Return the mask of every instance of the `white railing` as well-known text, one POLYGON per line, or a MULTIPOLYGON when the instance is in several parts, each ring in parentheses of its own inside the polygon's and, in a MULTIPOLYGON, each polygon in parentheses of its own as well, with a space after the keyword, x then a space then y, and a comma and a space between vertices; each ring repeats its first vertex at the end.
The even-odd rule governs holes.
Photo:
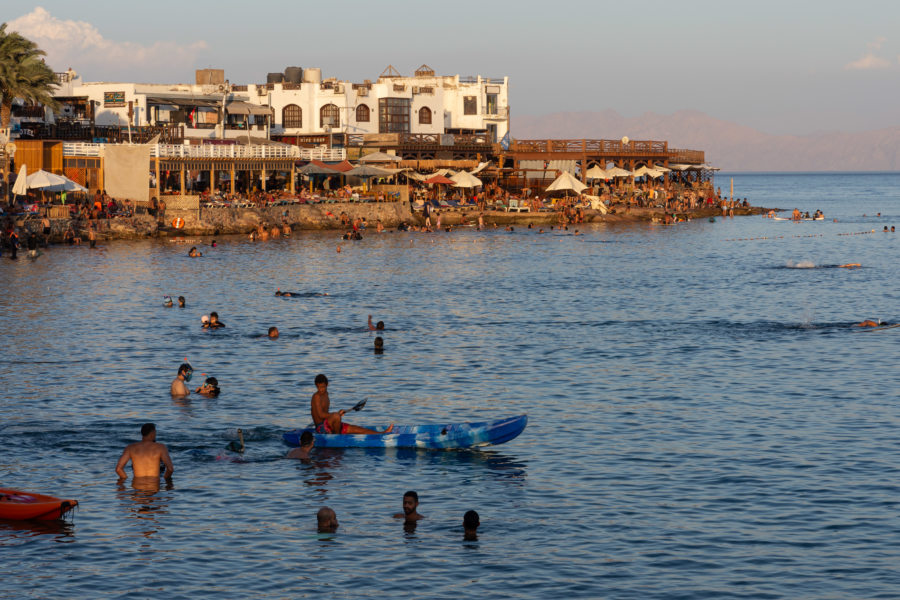
MULTIPOLYGON (((282 159, 340 161, 346 159, 346 151, 342 148, 330 148, 324 147, 308 148, 280 145, 240 145, 236 144, 222 145, 189 145, 155 144, 150 147, 150 157, 171 158, 246 159, 250 158, 265 159, 282 159)), ((65 142, 63 146, 63 156, 94 157, 101 156, 104 144, 65 142)))

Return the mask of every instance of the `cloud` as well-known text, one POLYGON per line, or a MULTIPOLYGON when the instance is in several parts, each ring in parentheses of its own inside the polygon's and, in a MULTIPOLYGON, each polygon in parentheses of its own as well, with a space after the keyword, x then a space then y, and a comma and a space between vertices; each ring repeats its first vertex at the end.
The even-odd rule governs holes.
POLYGON ((848 70, 866 70, 885 69, 891 67, 891 62, 870 52, 858 60, 848 63, 844 68, 848 70))
POLYGON ((125 79, 134 82, 135 76, 149 80, 158 77, 172 77, 172 65, 184 65, 189 68, 194 65, 198 54, 208 47, 204 40, 185 45, 170 41, 160 41, 148 46, 133 42, 111 40, 104 37, 94 25, 84 21, 64 20, 53 17, 45 8, 38 6, 29 13, 8 22, 8 31, 17 31, 34 42, 47 53, 46 61, 55 71, 62 71, 71 66, 88 80, 106 80, 125 79))
POLYGON ((871 51, 879 50, 882 46, 886 40, 886 38, 882 36, 877 38, 873 41, 867 44, 867 48, 871 51))

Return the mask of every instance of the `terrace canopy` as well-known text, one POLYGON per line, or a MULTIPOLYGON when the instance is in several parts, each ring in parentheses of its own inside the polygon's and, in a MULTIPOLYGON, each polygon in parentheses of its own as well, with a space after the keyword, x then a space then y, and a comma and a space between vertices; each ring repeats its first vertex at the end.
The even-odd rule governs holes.
POLYGON ((456 182, 448 178, 441 175, 436 175, 424 180, 423 179, 423 183, 428 184, 456 185, 456 182))
POLYGON ((239 101, 235 101, 226 104, 225 111, 230 114, 255 115, 271 115, 272 111, 271 107, 252 104, 247 102, 239 101))
POLYGON ((606 171, 609 177, 613 178, 620 177, 627 177, 632 175, 631 171, 614 166, 606 171))

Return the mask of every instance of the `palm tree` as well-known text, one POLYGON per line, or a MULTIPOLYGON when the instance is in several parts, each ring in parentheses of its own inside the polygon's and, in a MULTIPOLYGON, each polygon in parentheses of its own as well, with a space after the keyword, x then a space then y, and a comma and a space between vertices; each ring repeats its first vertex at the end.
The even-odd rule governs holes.
POLYGON ((0 27, 0 97, 0 128, 10 128, 12 103, 16 98, 54 108, 59 106, 51 94, 57 85, 55 74, 50 67, 45 64, 42 58, 45 54, 35 43, 16 32, 6 32, 7 24, 3 23, 0 27))

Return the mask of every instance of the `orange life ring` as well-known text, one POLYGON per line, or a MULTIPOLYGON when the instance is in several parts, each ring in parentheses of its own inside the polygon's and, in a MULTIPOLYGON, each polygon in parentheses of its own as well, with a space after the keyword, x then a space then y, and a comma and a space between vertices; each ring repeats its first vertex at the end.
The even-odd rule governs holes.
POLYGON ((172 222, 172 226, 176 229, 181 229, 184 227, 185 223, 184 219, 180 217, 176 217, 172 222))

